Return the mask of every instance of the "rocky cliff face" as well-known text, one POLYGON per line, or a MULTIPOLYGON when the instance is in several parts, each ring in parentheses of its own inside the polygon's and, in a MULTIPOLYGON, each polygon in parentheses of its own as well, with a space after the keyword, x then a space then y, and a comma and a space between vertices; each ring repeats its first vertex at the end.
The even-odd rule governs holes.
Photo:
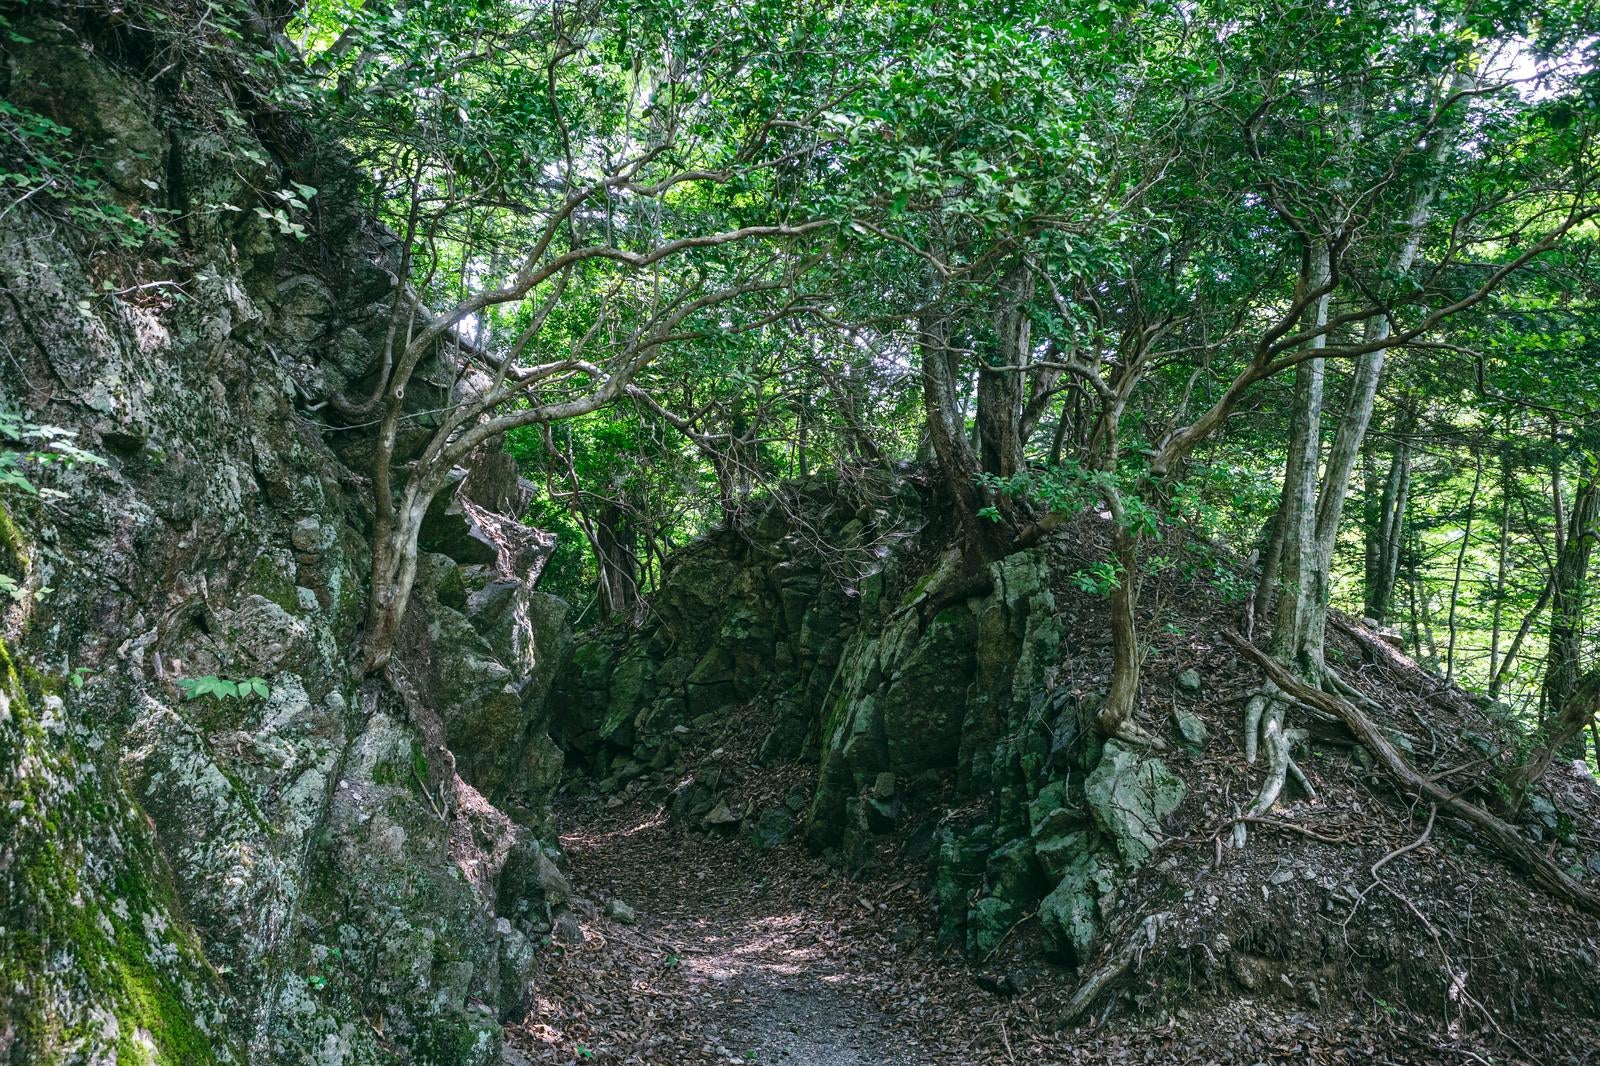
MULTIPOLYGON (((545 692, 567 641, 565 604, 532 590, 549 545, 515 520, 526 500, 504 455, 484 453, 430 520, 418 587, 388 684, 359 678, 352 659, 365 604, 369 515, 361 428, 329 423, 327 397, 372 372, 396 291, 392 242, 361 215, 339 169, 275 126, 270 105, 240 88, 226 62, 265 42, 252 22, 160 20, 13 15, 1 81, 10 107, 70 130, 61 144, 98 162, 97 209, 163 223, 164 246, 137 229, 122 242, 48 192, 6 205, 0 232, 0 407, 33 425, 67 428, 106 463, 29 472, 57 495, 5 492, 0 569, 22 588, 0 631, 0 1060, 15 1062, 487 1062, 497 1059, 500 1020, 523 1010, 535 948, 561 880, 548 849, 546 800, 562 764, 542 722, 545 692), (303 243, 262 211, 291 180, 320 188, 303 243), (263 678, 267 694, 186 698, 183 680, 263 678)), ((442 358, 414 403, 436 408, 455 375, 442 358)))
POLYGON ((917 481, 877 471, 846 482, 820 480, 789 487, 742 528, 720 531, 678 554, 641 630, 585 633, 552 693, 553 729, 574 760, 610 790, 672 782, 671 809, 711 830, 740 829, 767 845, 802 830, 807 843, 853 871, 873 861, 876 850, 903 842, 926 860, 942 939, 982 958, 1030 911, 1038 909, 1048 952, 1073 964, 1087 960, 1119 886, 1150 857, 1160 826, 1184 798, 1184 785, 1162 761, 1098 741, 1086 726, 1085 691, 1059 683, 1065 643, 1053 585, 1065 574, 1047 548, 1021 553, 991 567, 987 589, 928 614, 925 593, 946 584, 955 556, 940 553, 950 534, 926 524, 934 508, 917 481), (769 763, 799 759, 816 768, 810 799, 758 811, 739 806, 715 760, 687 783, 671 771, 681 750, 717 733, 726 717, 748 703, 766 725, 759 757, 769 763))

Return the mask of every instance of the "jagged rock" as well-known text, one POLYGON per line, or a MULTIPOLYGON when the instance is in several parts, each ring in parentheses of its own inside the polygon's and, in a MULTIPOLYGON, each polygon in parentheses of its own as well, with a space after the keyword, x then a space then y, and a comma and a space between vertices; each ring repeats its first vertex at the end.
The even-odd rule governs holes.
POLYGON ((496 931, 500 939, 500 962, 498 1016, 502 1022, 511 1023, 518 1021, 526 1014, 531 997, 531 987, 538 960, 537 946, 506 919, 502 918, 496 922, 496 931))
POLYGON ((975 624, 970 611, 961 607, 946 609, 934 617, 906 658, 894 658, 888 686, 882 697, 882 716, 890 769, 907 775, 955 765, 967 687, 971 681, 975 624))
MULTIPOLYGON (((16 49, 12 55, 8 94, 17 106, 46 115, 78 134, 83 144, 91 146, 116 190, 134 202, 164 192, 167 138, 153 118, 158 106, 145 86, 72 43, 64 42, 57 46, 16 49)), ((36 39, 55 46, 53 30, 41 29, 36 39)))
POLYGON ((1026 837, 1009 842, 992 853, 986 865, 986 883, 991 893, 1016 902, 1019 906, 1035 898, 1046 887, 1042 881, 1035 853, 1034 842, 1026 837))
MULTIPOLYGON (((971 605, 979 620, 973 684, 967 693, 958 764, 960 784, 967 789, 1000 791, 1012 775, 1021 772, 1023 793, 1037 788, 1050 753, 1038 728, 1023 724, 1046 700, 1047 673, 1056 661, 1062 635, 1056 618, 1049 563, 1036 552, 1017 553, 990 568, 994 592, 971 605)), ((1015 817, 1008 804, 1006 818, 1015 817)))
POLYGON ((1070 863, 1057 885, 1040 903, 1038 914, 1048 953, 1070 965, 1082 965, 1091 957, 1099 925, 1099 901, 1117 890, 1117 879, 1114 868, 1098 852, 1082 852, 1070 863))
POLYGON ((576 916, 570 912, 565 912, 557 917, 552 926, 551 937, 554 942, 568 946, 579 946, 583 944, 586 938, 581 925, 576 916))
POLYGON ((455 471, 454 484, 440 493, 425 516, 418 539, 422 550, 443 554, 462 564, 471 565, 494 564, 498 556, 498 546, 488 531, 479 523, 472 507, 456 495, 459 484, 466 476, 464 468, 455 471))
MULTIPOLYGON (((41 11, 10 16, 2 75, 10 100, 72 129, 70 151, 99 162, 107 196, 134 218, 175 210, 176 245, 162 261, 101 248, 32 201, 12 204, 0 229, 0 324, 8 335, 35 329, 51 343, 13 351, 0 381, 0 408, 73 429, 108 462, 83 475, 71 508, 17 514, 74 561, 50 575, 54 592, 3 659, 84 666, 90 682, 34 709, 59 727, 13 743, 18 704, 0 715, 0 779, 48 805, 49 837, 38 810, 0 810, 10 911, 41 916, 38 931, 6 927, 7 955, 36 977, 0 988, 1 1042, 29 1061, 56 1061, 69 1034, 75 1061, 115 1061, 148 1039, 152 1061, 411 1062, 480 1066, 498 1057, 500 1015, 522 1010, 534 953, 524 930, 548 919, 548 901, 570 895, 553 863, 530 842, 560 761, 546 736, 542 692, 563 650, 564 610, 530 591, 547 539, 467 494, 473 521, 494 545, 469 573, 456 561, 425 555, 392 667, 397 687, 362 681, 353 654, 367 601, 371 434, 329 422, 328 393, 367 376, 388 325, 398 263, 394 241, 356 211, 329 152, 283 161, 299 132, 270 148, 256 140, 257 115, 226 71, 159 38, 182 27, 129 22, 117 48, 92 47, 41 11), (286 187, 288 170, 319 187, 316 239, 303 248, 248 210, 263 191, 286 187), (267 697, 183 699, 172 679, 209 675, 264 678, 267 697), (182 283, 186 300, 152 303, 106 296, 105 277, 182 283), (229 133, 195 102, 235 99, 244 119, 229 133), (160 78, 144 62, 181 59, 182 77, 160 78), (23 384, 59 381, 58 399, 23 384)), ((429 353, 425 376, 406 396, 409 412, 437 405, 455 369, 429 353)), ((490 448, 469 463, 469 485, 507 467, 490 448)))
POLYGON ((1173 712, 1173 722, 1185 745, 1193 750, 1204 750, 1208 737, 1208 731, 1203 721, 1196 715, 1191 712, 1176 708, 1173 712))
POLYGON ((1013 901, 999 896, 986 896, 977 901, 971 908, 967 917, 965 950, 971 955, 978 958, 987 957, 997 946, 1022 915, 1013 901))
POLYGON ((876 776, 873 784, 862 798, 862 811, 868 830, 874 833, 887 833, 893 829, 900 815, 900 804, 896 794, 896 774, 885 770, 876 776))
POLYGON ((1143 759, 1114 741, 1106 744, 1099 762, 1085 783, 1084 794, 1098 828, 1111 838, 1125 862, 1136 868, 1148 860, 1158 843, 1157 833, 1162 820, 1175 810, 1184 796, 1184 784, 1158 758, 1143 759))
POLYGON ((547 919, 552 911, 567 905, 574 896, 567 878, 543 847, 530 835, 526 835, 513 846, 500 878, 498 908, 503 913, 514 917, 547 919))
POLYGON ((964 834, 949 826, 938 831, 934 838, 935 849, 933 891, 939 917, 938 936, 942 943, 960 942, 964 934, 968 913, 968 900, 973 889, 981 883, 989 852, 993 844, 993 831, 985 827, 977 827, 964 834))
POLYGON ((613 898, 608 902, 606 910, 607 917, 622 924, 632 925, 637 923, 637 914, 633 908, 621 900, 613 898))
POLYGON ((735 827, 742 821, 742 817, 733 811, 725 800, 718 800, 712 808, 701 819, 702 825, 709 829, 716 830, 729 830, 735 827))
POLYGON ((754 837, 758 845, 764 848, 774 847, 790 839, 794 831, 794 823, 790 812, 782 808, 768 808, 758 816, 752 829, 754 837))
POLYGON ((1028 820, 1030 833, 1036 837, 1058 835, 1081 823, 1085 818, 1084 813, 1072 804, 1068 783, 1064 780, 1052 780, 1043 785, 1036 796, 1028 805, 1028 820))
POLYGON ((1192 668, 1186 668, 1176 676, 1175 681, 1178 688, 1185 693, 1193 695, 1201 692, 1203 687, 1202 679, 1197 671, 1192 668))
POLYGON ((772 727, 763 739, 758 755, 758 762, 773 763, 793 760, 801 756, 810 726, 810 718, 800 701, 790 696, 782 696, 773 701, 771 707, 772 727))
POLYGON ((967 918, 967 951, 976 957, 987 956, 1026 912, 1026 908, 1045 888, 1031 839, 1023 838, 1010 842, 992 853, 986 864, 984 882, 988 893, 972 909, 967 918))
POLYGON ((298 550, 305 552, 316 552, 322 549, 322 527, 319 521, 313 517, 306 517, 297 522, 291 535, 291 541, 298 550))

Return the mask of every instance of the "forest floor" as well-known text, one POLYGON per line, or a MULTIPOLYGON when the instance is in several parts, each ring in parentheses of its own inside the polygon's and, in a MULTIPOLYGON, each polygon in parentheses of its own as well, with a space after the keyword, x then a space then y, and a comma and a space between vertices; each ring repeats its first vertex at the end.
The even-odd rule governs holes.
MULTIPOLYGON (((1214 999, 1171 1013, 1102 1015, 1067 1029, 1053 1023, 1076 984, 1071 974, 1019 949, 988 968, 936 943, 920 865, 889 859, 854 880, 812 855, 796 840, 765 849, 745 835, 718 836, 667 815, 671 780, 657 778, 611 796, 583 793, 567 796, 557 809, 583 937, 581 945, 551 945, 536 981, 534 1005, 526 1022, 512 1030, 507 1063, 731 1063, 904 1066, 935 1063, 1438 1062, 1438 1045, 1425 1028, 1387 1014, 1305 1013, 1268 1000, 1214 999), (614 900, 633 912, 618 920, 614 900)), ((807 779, 803 767, 757 767, 720 747, 706 755, 733 769, 746 803, 781 796, 807 779)))
POLYGON ((575 887, 595 900, 621 900, 637 911, 636 925, 600 915, 583 920, 584 943, 551 952, 539 977, 531 1019, 514 1034, 513 1047, 529 1061, 543 1063, 758 1063, 776 1066, 911 1066, 938 1063, 1371 1061, 1371 1046, 1354 1033, 1323 1032, 1309 1019, 1233 1017, 1219 1034, 1214 1018, 1190 1027, 1180 1018, 1111 1036, 1086 1030, 1050 1033, 1049 1009, 1072 988, 1065 981, 1007 996, 984 990, 968 962, 937 945, 924 920, 920 889, 880 874, 867 884, 845 881, 796 843, 762 850, 743 839, 688 831, 649 806, 630 803, 614 809, 588 797, 566 808, 571 830, 562 837, 575 887))

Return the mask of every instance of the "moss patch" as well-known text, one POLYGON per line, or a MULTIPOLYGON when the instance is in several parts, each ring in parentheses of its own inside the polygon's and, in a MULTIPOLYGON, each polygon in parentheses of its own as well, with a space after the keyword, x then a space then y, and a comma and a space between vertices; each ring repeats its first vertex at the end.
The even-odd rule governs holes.
POLYGON ((0 644, 0 767, 11 802, 0 810, 0 839, 10 884, 0 915, 5 950, 0 951, 0 1013, 10 1019, 19 1061, 53 1063, 79 1057, 115 1056, 119 1063, 201 1064, 219 1061, 216 1043, 197 1019, 210 1012, 216 976, 205 964, 195 937, 177 922, 170 883, 131 806, 108 792, 108 784, 69 732, 46 731, 32 706, 39 687, 29 685, 7 647, 0 644))

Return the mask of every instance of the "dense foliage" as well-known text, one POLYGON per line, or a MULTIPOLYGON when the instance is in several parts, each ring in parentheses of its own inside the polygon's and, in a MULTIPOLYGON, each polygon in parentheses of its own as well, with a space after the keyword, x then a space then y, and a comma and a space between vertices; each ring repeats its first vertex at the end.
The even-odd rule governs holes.
MULTIPOLYGON (((1079 580, 1109 598, 1135 688, 1139 576, 1177 560, 1163 543, 1181 528, 1253 621, 1278 620, 1275 653, 1309 677, 1322 673, 1322 614, 1329 604, 1396 626, 1412 652, 1540 718, 1561 697, 1547 679, 1593 664, 1595 617, 1586 608, 1600 424, 1600 380, 1592 342, 1597 16, 1579 4, 1200 3, 1045 0, 856 3, 314 0, 286 26, 320 114, 359 162, 374 206, 401 236, 419 308, 398 305, 385 376, 343 406, 351 419, 400 410, 393 388, 425 345, 443 337, 469 354, 483 397, 449 417, 404 492, 481 440, 504 434, 539 493, 528 520, 564 534, 546 584, 605 613, 631 612, 675 546, 791 479, 919 460, 942 473, 973 567, 1032 541, 1073 510, 1107 508, 1118 527, 1114 554, 1079 580)), ((405 529, 397 517, 389 576, 405 589, 405 529)))

